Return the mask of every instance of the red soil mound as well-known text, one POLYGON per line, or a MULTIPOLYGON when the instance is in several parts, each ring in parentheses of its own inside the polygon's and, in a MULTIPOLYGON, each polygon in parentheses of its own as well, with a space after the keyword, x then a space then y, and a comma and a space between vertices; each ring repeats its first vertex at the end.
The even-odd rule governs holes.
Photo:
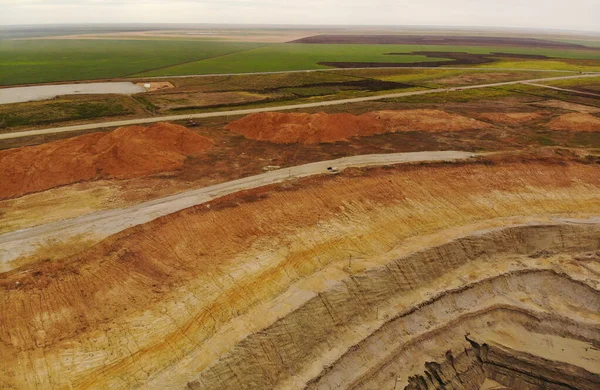
POLYGON ((328 143, 345 140, 351 137, 371 135, 394 132, 421 131, 437 132, 470 130, 490 127, 490 125, 470 118, 437 110, 408 110, 404 111, 382 111, 369 113, 358 116, 350 114, 333 114, 319 113, 315 114, 299 113, 261 113, 251 114, 229 124, 225 128, 230 131, 244 135, 246 138, 283 144, 296 143, 310 144, 321 143, 328 143))
POLYGON ((383 125, 373 116, 368 114, 359 116, 348 114, 331 114, 319 113, 315 114, 297 113, 285 113, 267 112, 248 115, 227 125, 225 129, 244 135, 246 138, 277 143, 296 143, 311 144, 325 142, 334 142, 358 135, 378 134, 383 132, 383 125))
POLYGON ((553 130, 560 130, 582 132, 600 132, 600 118, 596 116, 586 113, 570 113, 568 114, 562 115, 552 120, 548 126, 553 130))
POLYGON ((482 113, 478 115, 479 118, 497 123, 506 124, 520 124, 524 122, 528 122, 536 120, 542 118, 545 113, 543 112, 517 112, 513 113, 491 112, 486 113, 482 113))
POLYGON ((438 132, 461 131, 489 128, 491 125, 471 118, 438 110, 426 109, 419 109, 415 110, 393 111, 380 111, 372 113, 383 122, 386 132, 398 132, 417 131, 438 132))
POLYGON ((30 147, 24 147, 0 152, 0 199, 8 198, 82 181, 105 178, 129 178, 178 169, 182 166, 187 156, 200 153, 211 147, 212 141, 182 126, 165 123, 159 123, 146 127, 138 126, 122 127, 108 133, 95 133, 30 147))

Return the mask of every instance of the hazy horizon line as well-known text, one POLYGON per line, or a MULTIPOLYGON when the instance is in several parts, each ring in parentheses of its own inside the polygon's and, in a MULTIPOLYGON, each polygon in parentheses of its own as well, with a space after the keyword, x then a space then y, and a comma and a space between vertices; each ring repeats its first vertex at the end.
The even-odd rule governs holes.
POLYGON ((495 26, 435 25, 415 25, 363 24, 332 24, 288 23, 283 24, 269 23, 262 23, 258 24, 250 23, 200 23, 178 22, 113 22, 109 23, 103 22, 91 22, 87 23, 44 23, 22 24, 0 24, 0 28, 53 27, 75 27, 98 26, 110 27, 127 26, 174 26, 199 26, 244 27, 268 27, 277 28, 285 27, 325 28, 355 27, 370 28, 416 29, 423 28, 446 29, 473 30, 494 30, 519 31, 558 32, 591 33, 600 36, 600 30, 571 29, 559 28, 521 27, 495 26))

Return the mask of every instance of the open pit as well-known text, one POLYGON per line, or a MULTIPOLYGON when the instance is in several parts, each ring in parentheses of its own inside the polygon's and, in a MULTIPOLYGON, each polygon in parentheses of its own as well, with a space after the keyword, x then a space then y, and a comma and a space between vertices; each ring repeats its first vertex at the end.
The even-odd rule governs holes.
POLYGON ((514 389, 595 389, 600 382, 599 330, 600 318, 600 164, 578 157, 533 157, 516 153, 451 163, 440 162, 377 168, 350 168, 340 174, 303 179, 241 192, 169 215, 116 234, 74 256, 31 264, 0 275, 0 380, 7 388, 216 389, 416 389, 449 388, 476 389, 495 384, 514 389))

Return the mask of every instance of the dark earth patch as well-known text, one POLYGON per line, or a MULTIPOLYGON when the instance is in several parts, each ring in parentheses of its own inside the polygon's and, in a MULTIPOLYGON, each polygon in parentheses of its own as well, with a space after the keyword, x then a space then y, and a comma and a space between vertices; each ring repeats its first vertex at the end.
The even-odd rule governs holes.
POLYGON ((436 67, 452 65, 478 65, 492 63, 502 58, 521 59, 549 59, 550 57, 538 55, 499 53, 485 54, 475 54, 463 52, 444 52, 422 51, 417 51, 409 53, 385 53, 389 55, 403 56, 410 55, 420 55, 432 58, 448 58, 448 61, 428 61, 405 63, 371 62, 320 62, 319 65, 329 66, 343 68, 353 68, 400 67, 398 68, 419 66, 426 67, 436 67))
POLYGON ((498 52, 492 52, 491 55, 503 57, 507 58, 511 58, 532 59, 547 59, 550 58, 544 55, 526 54, 505 53, 499 52, 498 52))
MULTIPOLYGON (((414 85, 402 83, 372 79, 361 79, 354 81, 320 83, 304 84, 300 86, 265 89, 247 90, 252 92, 271 93, 275 93, 279 92, 291 94, 300 97, 319 96, 335 94, 341 91, 355 90, 362 91, 369 91, 369 92, 412 88, 414 85)), ((177 112, 188 111, 196 109, 235 107, 247 105, 248 101, 238 103, 230 103, 203 105, 199 106, 193 105, 182 107, 171 108, 167 112, 177 112)), ((287 101, 291 97, 284 95, 277 97, 268 97, 264 99, 252 102, 256 104, 261 103, 270 103, 280 101, 287 101)))
MULTIPOLYGON (((409 88, 414 87, 414 85, 389 81, 386 81, 374 79, 362 79, 362 80, 339 82, 320 83, 310 84, 305 84, 300 87, 304 88, 327 87, 335 87, 344 90, 358 90, 377 91, 409 88)), ((280 88, 274 90, 274 91, 282 89, 280 88)))
POLYGON ((541 39, 529 38, 505 37, 480 37, 458 36, 442 36, 434 35, 426 36, 404 35, 332 35, 324 34, 307 37, 289 42, 290 43, 331 44, 399 44, 422 45, 458 45, 481 46, 520 46, 542 48, 571 49, 579 49, 600 50, 582 45, 541 39))

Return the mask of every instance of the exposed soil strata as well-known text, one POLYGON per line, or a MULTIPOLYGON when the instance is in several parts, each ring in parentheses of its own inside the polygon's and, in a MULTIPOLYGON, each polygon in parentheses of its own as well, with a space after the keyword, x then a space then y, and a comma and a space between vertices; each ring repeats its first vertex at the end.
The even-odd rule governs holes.
MULTIPOLYGON (((199 381, 189 387, 194 389, 261 388, 254 383, 268 383, 275 384, 326 352, 333 345, 340 349, 341 334, 350 329, 360 329, 360 324, 373 317, 373 309, 395 294, 404 294, 411 290, 399 277, 407 271, 407 259, 399 259, 383 269, 370 271, 368 275, 356 275, 340 285, 323 292, 305 305, 277 323, 246 340, 207 372, 203 373, 199 381), (297 339, 288 335, 297 331, 307 338, 297 339), (310 320, 313 316, 323 318, 318 323, 310 320), (399 271, 396 275, 389 272, 396 267, 399 271), (235 366, 235 377, 229 374, 235 366), (268 356, 280 356, 275 361, 268 356)), ((374 382, 372 376, 387 367, 403 350, 406 339, 418 344, 436 326, 442 326, 435 331, 440 332, 459 324, 472 331, 487 327, 486 322, 479 319, 471 326, 453 318, 461 313, 472 312, 476 319, 479 312, 486 313, 491 309, 484 308, 493 303, 498 304, 505 299, 506 304, 512 307, 516 298, 521 295, 536 303, 533 307, 527 302, 523 302, 524 309, 537 311, 547 304, 542 297, 551 293, 557 303, 565 299, 560 305, 575 305, 580 300, 592 304, 588 312, 593 314, 598 305, 597 293, 584 284, 574 283, 568 280, 560 281, 564 277, 543 271, 527 271, 510 273, 455 290, 445 292, 430 300, 409 308, 392 320, 388 321, 365 341, 349 348, 340 361, 329 363, 323 373, 308 388, 320 389, 379 388, 383 383, 374 382), (569 293, 562 294, 554 291, 552 285, 570 289, 569 293)), ((433 248, 431 255, 445 252, 443 248, 433 248)), ((600 231, 597 226, 594 234, 587 233, 588 237, 596 236, 600 231)), ((432 282, 436 277, 435 271, 431 271, 432 282)), ((512 322, 514 315, 510 315, 506 321, 512 322)), ((593 381, 596 377, 587 375, 587 379, 593 381)), ((421 274, 421 283, 428 283, 421 274)), ((534 239, 535 235, 521 232, 534 239)), ((407 364, 395 360, 394 364, 407 364)), ((463 250, 473 250, 467 245, 463 250)), ((551 312, 553 308, 543 307, 551 312)), ((596 333, 593 340, 600 336, 596 333)))
MULTIPOLYGON (((536 277, 525 277, 520 283, 510 277, 493 283, 525 289, 530 298, 525 298, 525 294, 509 293, 496 290, 501 296, 493 299, 486 293, 489 307, 479 310, 464 309, 460 315, 449 321, 425 315, 449 297, 443 297, 431 307, 421 308, 425 313, 416 312, 411 316, 418 316, 413 320, 407 318, 390 322, 364 341, 362 358, 367 360, 366 367, 356 374, 350 374, 348 388, 369 389, 377 385, 386 388, 393 385, 396 378, 400 388, 415 382, 415 378, 421 377, 420 383, 429 382, 422 375, 429 362, 451 363, 449 356, 459 356, 464 351, 468 360, 456 365, 455 376, 460 380, 463 372, 478 371, 498 382, 486 364, 491 347, 503 350, 514 357, 501 365, 511 373, 511 378, 520 377, 526 380, 537 380, 540 384, 557 382, 557 376, 573 386, 579 381, 598 382, 597 366, 598 354, 590 349, 599 337, 597 325, 581 320, 582 311, 574 314, 578 321, 567 318, 570 314, 557 312, 538 305, 546 299, 537 294, 544 291, 555 296, 548 287, 540 286, 542 280, 558 282, 561 277, 554 277, 547 271, 536 271, 536 277), (376 357, 370 351, 369 346, 381 342, 381 338, 397 340, 397 344, 376 357), (423 332, 414 337, 405 335, 406 323, 414 324, 416 320, 423 332), (524 279, 541 288, 538 292, 524 286, 524 279), (562 373, 574 374, 569 381, 562 373), (571 344, 571 349, 563 351, 565 345, 571 344), (511 343, 524 344, 512 348, 511 343), (527 361, 535 364, 527 367, 527 361)), ((336 370, 349 370, 344 361, 359 359, 356 353, 350 352, 336 366, 336 370)), ((475 298, 474 304, 481 300, 465 290, 465 295, 453 303, 459 305, 469 305, 468 299, 475 298)), ((572 287, 585 294, 585 286, 565 280, 558 285, 572 287)), ((587 297, 597 296, 597 290, 587 291, 587 297)), ((571 303, 577 302, 577 297, 568 293, 571 303)), ((527 273, 521 272, 519 279, 527 273)), ((454 376, 445 374, 448 379, 454 376)), ((327 376, 335 378, 332 373, 327 376)))
POLYGON ((534 47, 557 48, 581 48, 595 50, 582 45, 532 38, 502 37, 487 37, 479 36, 475 37, 463 36, 417 35, 354 35, 350 34, 330 35, 324 34, 307 37, 290 42, 291 43, 332 44, 398 44, 421 45, 452 45, 497 46, 519 46, 534 47))
POLYGON ((355 116, 351 114, 331 114, 319 113, 315 114, 297 113, 261 113, 251 114, 229 124, 225 128, 230 131, 241 134, 250 139, 286 144, 291 143, 313 144, 318 143, 329 143, 346 140, 352 137, 367 136, 388 133, 418 131, 438 132, 461 131, 491 128, 490 124, 456 114, 452 114, 437 110, 422 109, 420 110, 390 111, 381 111, 355 116))
MULTIPOLYGON (((594 389, 600 381, 599 375, 572 364, 564 362, 557 362, 532 355, 517 349, 512 349, 486 340, 484 336, 465 333, 462 346, 459 338, 454 338, 457 333, 455 329, 448 329, 428 337, 440 339, 445 336, 457 343, 448 345, 449 350, 436 361, 429 361, 424 364, 425 371, 409 376, 406 389, 415 390, 455 388, 479 390, 486 381, 492 380, 500 388, 523 389, 571 389, 575 388, 586 389, 594 389)), ((465 326, 474 327, 475 320, 481 324, 484 317, 492 327, 504 326, 508 329, 527 329, 528 334, 539 342, 551 342, 557 339, 568 340, 573 343, 593 343, 599 337, 597 329, 583 324, 574 322, 564 318, 506 308, 497 308, 484 313, 480 318, 472 317, 464 320, 458 327, 464 330, 465 326), (505 322, 506 318, 510 318, 512 323, 505 322), (577 329, 578 333, 572 333, 572 329, 577 329)), ((403 383, 407 382, 402 378, 403 383)))
MULTIPOLYGON (((378 339, 379 329, 391 319, 420 335, 418 326, 441 327, 466 313, 487 310, 492 304, 514 306, 526 311, 568 316, 584 324, 597 324, 596 268, 600 232, 598 222, 544 221, 544 215, 595 214, 600 210, 600 167, 596 164, 546 160, 524 161, 510 161, 404 166, 385 169, 357 170, 231 197, 171 215, 114 236, 77 256, 56 262, 43 262, 4 274, 0 280, 0 381, 15 388, 180 388, 200 380, 220 388, 300 388, 316 378, 328 382, 339 368, 342 379, 354 382, 371 366, 380 364, 399 343, 378 339), (334 364, 372 335, 376 345, 390 348, 358 348, 375 354, 369 364, 353 365, 334 364), (423 317, 414 323, 397 320, 411 312, 423 317), (573 255, 587 254, 584 268, 573 255), (480 230, 501 227, 508 223, 520 225, 506 229, 480 230), (538 224, 526 226, 534 217, 538 224), (548 255, 529 257, 543 251, 548 255), (242 360, 240 365, 225 364, 242 360)), ((423 371, 422 362, 409 375, 423 371)))
POLYGON ((94 179, 109 178, 132 178, 162 172, 175 170, 181 167, 188 156, 201 153, 212 147, 212 141, 182 126, 164 123, 159 123, 147 127, 137 126, 123 127, 108 133, 95 133, 35 146, 0 151, 0 199, 10 198, 67 184, 94 179))

